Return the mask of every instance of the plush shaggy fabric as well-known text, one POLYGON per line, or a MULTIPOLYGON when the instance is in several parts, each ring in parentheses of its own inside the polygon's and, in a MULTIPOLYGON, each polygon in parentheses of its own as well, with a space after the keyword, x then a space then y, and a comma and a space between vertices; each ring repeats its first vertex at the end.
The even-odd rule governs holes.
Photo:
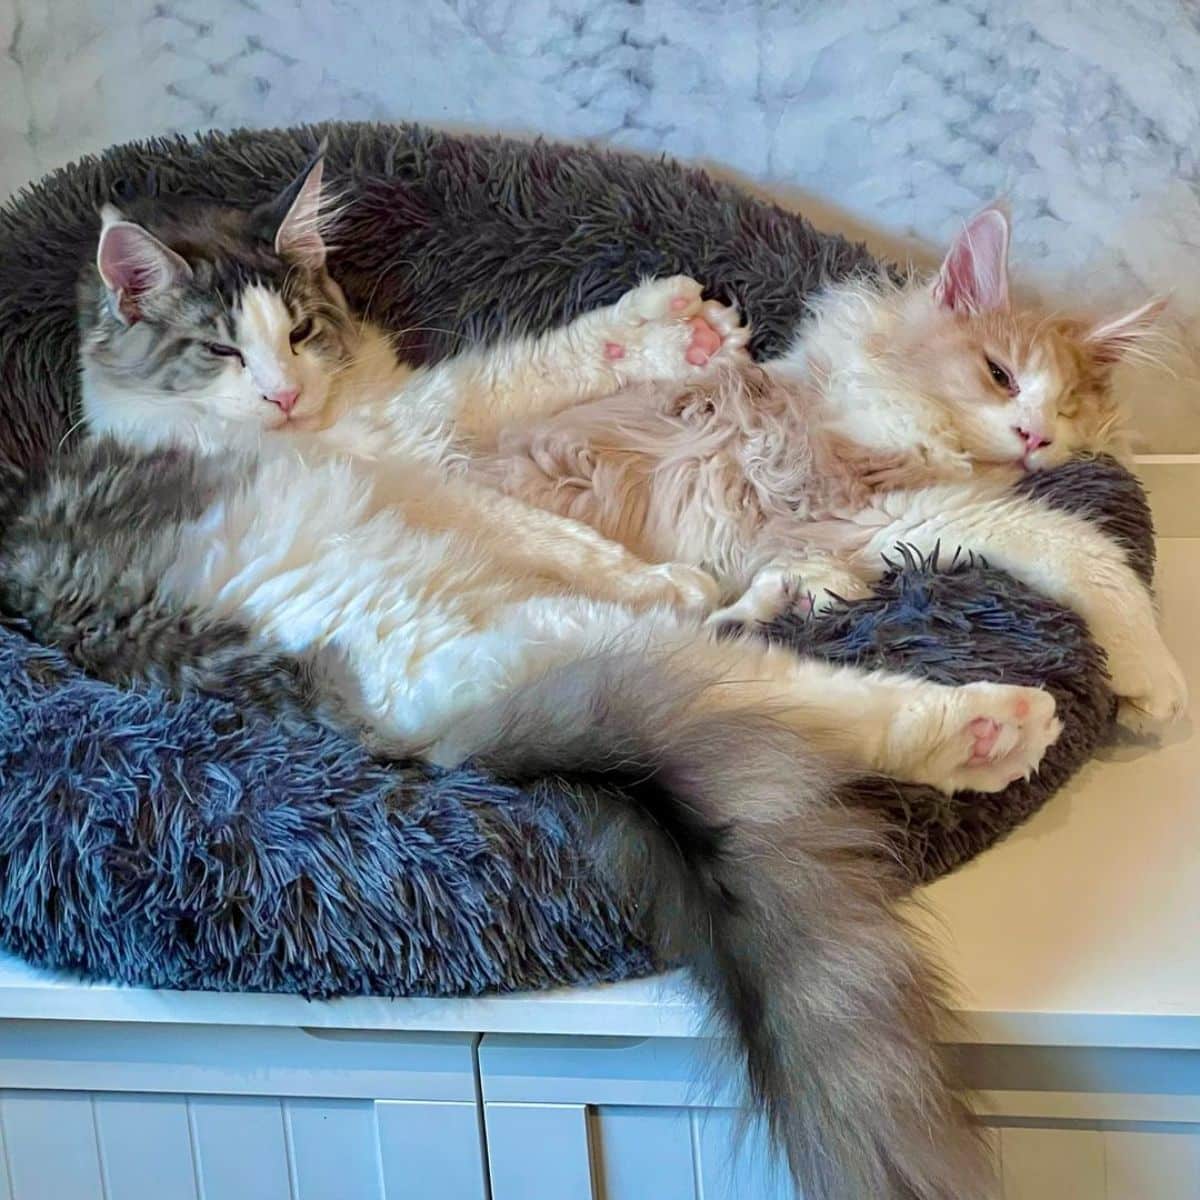
MULTIPOLYGON (((305 722, 242 709, 216 696, 173 700, 152 691, 126 692, 83 676, 54 650, 34 645, 12 627, 0 629, 0 942, 32 961, 110 979, 169 987, 298 991, 307 994, 455 994, 621 978, 653 968, 620 905, 574 855, 570 822, 554 801, 555 783, 522 794, 472 772, 375 763, 343 739, 305 722)), ((266 198, 297 170, 322 133, 329 135, 328 174, 347 199, 332 267, 355 303, 403 334, 406 353, 420 361, 507 333, 540 330, 615 298, 641 275, 688 272, 740 306, 756 326, 755 352, 776 351, 801 319, 805 295, 821 282, 869 265, 867 252, 695 170, 610 153, 444 135, 420 128, 346 125, 320 130, 224 135, 121 147, 52 175, 0 212, 0 455, 33 466, 69 437, 75 393, 73 303, 75 275, 94 244, 99 204, 156 174, 160 188, 249 204, 266 198)), ((1113 709, 1100 656, 1076 618, 949 546, 938 564, 911 563, 897 547, 896 568, 873 598, 816 620, 782 619, 770 634, 834 660, 910 669, 947 682, 986 678, 1045 684, 1056 693, 1067 728, 1036 779, 993 797, 943 797, 923 788, 880 782, 853 787, 845 799, 884 809, 895 822, 898 851, 913 880, 933 878, 978 853, 1035 810, 1107 737, 1113 709)), ((1149 514, 1136 482, 1112 463, 1076 464, 1026 483, 1048 502, 1088 513, 1120 538, 1147 579, 1154 563, 1149 514)))

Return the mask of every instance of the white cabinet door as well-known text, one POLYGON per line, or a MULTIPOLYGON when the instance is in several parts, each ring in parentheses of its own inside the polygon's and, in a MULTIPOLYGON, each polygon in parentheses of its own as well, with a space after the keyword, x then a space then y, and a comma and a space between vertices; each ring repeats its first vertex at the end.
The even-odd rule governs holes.
MULTIPOLYGON (((673 1040, 488 1035, 480 1042, 479 1063, 495 1200, 741 1200, 794 1200, 794 1192, 757 1126, 739 1140, 735 1086, 728 1074, 715 1073, 704 1044, 673 1040)), ((970 1077, 995 1127, 987 1130, 1001 1176, 1003 1200, 1200 1200, 1200 1055, 1194 1052, 1004 1047, 971 1049, 966 1056, 970 1077)))
POLYGON ((489 1166, 493 1200, 588 1200, 595 1195, 588 1139, 587 1112, 583 1105, 535 1104, 496 1104, 485 1107, 489 1166))
POLYGON ((1007 1127, 998 1131, 1001 1173, 1004 1186, 1004 1200, 1158 1200, 1200 1200, 1200 1133, 1183 1130, 1170 1132, 1118 1129, 1035 1128, 1007 1127))
POLYGON ((765 1152, 762 1140, 753 1136, 738 1140, 735 1111, 724 1109, 489 1102, 485 1108, 493 1200, 723 1200, 793 1200, 794 1192, 765 1152))
POLYGON ((494 1200, 736 1200, 793 1200, 794 1193, 779 1162, 770 1155, 760 1128, 753 1126, 739 1138, 735 1086, 714 1081, 708 1043, 677 1040, 488 1036, 480 1043, 480 1071, 494 1200))
POLYGON ((375 1200, 483 1200, 487 1193, 473 1036, 320 1032, 291 1029, 2 1022, 0 1034, 0 1200, 375 1200))

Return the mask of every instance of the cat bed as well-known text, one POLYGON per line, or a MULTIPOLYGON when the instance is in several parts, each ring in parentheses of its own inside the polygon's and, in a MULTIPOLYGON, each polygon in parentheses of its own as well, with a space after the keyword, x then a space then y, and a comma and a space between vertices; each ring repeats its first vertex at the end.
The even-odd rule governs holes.
MULTIPOLYGON (((476 772, 373 762, 358 746, 296 714, 258 710, 226 697, 123 690, 84 675, 54 649, 33 644, 11 619, 0 630, 0 943, 30 961, 98 978, 161 987, 338 994, 451 995, 627 978, 656 968, 625 907, 579 858, 555 780, 521 792, 476 772)), ((0 214, 0 369, 3 379, 0 455, 33 467, 71 436, 76 380, 73 301, 76 272, 94 244, 97 207, 125 187, 145 187, 151 168, 161 189, 254 204, 275 193, 327 134, 327 174, 348 197, 331 266, 353 302, 402 335, 405 354, 423 361, 508 333, 537 331, 616 298, 642 275, 689 273, 739 305, 755 325, 754 351, 775 352, 801 319, 806 294, 826 276, 839 277, 870 263, 867 251, 695 170, 614 153, 443 134, 419 127, 341 124, 315 129, 223 135, 122 146, 59 171, 17 197, 0 214)), ((1099 654, 1076 617, 952 546, 935 562, 916 562, 898 546, 894 569, 873 597, 817 618, 784 617, 771 632, 812 655, 920 672, 942 682, 996 679, 1051 687, 1066 727, 1036 778, 997 795, 944 797, 928 789, 878 780, 846 788, 845 801, 884 809, 894 824, 896 852, 912 881, 932 879, 979 853, 1035 811, 1107 738, 1115 709, 1099 654)), ((1136 568, 1149 580, 1154 558, 1149 513, 1137 483, 1113 462, 1073 463, 1023 484, 1051 504, 1086 513, 1122 539, 1136 568)))

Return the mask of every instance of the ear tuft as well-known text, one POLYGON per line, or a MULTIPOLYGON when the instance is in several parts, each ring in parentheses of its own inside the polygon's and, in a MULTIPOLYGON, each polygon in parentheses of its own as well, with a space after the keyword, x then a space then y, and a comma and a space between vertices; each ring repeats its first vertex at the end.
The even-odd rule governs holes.
POLYGON ((1099 322, 1085 334, 1084 339, 1096 362, 1113 365, 1132 355, 1145 350, 1145 343, 1155 335, 1158 320, 1167 307, 1168 297, 1156 297, 1145 304, 1118 317, 1099 322))
POLYGON ((940 305, 957 312, 974 313, 1007 309, 1009 302, 1008 267, 1009 223, 1007 215, 999 207, 991 206, 973 217, 952 244, 933 285, 934 296, 940 305))

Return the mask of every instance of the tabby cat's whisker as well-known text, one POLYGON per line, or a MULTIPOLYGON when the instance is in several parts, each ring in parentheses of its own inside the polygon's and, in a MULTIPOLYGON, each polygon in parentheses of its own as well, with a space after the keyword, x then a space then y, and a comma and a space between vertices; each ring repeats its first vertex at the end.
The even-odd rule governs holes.
POLYGON ((56 452, 61 452, 64 446, 73 433, 87 423, 86 416, 80 416, 74 423, 70 425, 56 446, 56 452))

